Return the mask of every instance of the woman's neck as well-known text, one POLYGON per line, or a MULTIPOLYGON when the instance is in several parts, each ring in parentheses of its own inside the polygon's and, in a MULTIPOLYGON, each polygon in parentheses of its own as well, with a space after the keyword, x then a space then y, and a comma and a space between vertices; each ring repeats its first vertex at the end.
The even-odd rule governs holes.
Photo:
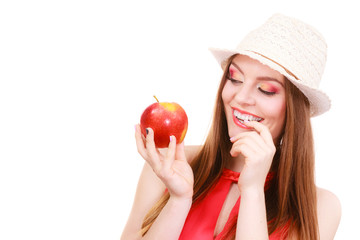
POLYGON ((244 158, 241 154, 237 157, 231 158, 231 160, 227 166, 225 167, 235 172, 241 172, 244 166, 244 162, 245 162, 244 158))

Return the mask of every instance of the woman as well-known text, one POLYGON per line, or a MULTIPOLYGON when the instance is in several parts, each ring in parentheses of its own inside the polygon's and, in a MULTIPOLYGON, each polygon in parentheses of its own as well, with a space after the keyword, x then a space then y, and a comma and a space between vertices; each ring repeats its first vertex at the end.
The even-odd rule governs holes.
POLYGON ((298 20, 277 14, 260 27, 247 35, 235 50, 210 49, 223 68, 224 72, 218 91, 213 120, 209 134, 203 146, 186 147, 182 144, 176 145, 176 139, 172 136, 168 149, 162 154, 155 148, 153 131, 149 127, 147 136, 142 136, 138 124, 136 128, 136 140, 139 153, 147 161, 140 178, 132 210, 121 239, 298 239, 333 239, 339 223, 341 213, 340 204, 336 196, 330 192, 316 187, 314 181, 314 150, 310 118, 323 113, 330 108, 330 100, 318 87, 326 60, 326 43, 320 34, 310 26, 298 20))

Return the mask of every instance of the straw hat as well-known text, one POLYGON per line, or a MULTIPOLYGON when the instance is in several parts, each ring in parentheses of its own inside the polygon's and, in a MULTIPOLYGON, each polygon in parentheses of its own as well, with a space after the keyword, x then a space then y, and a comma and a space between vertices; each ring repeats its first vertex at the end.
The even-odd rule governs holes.
POLYGON ((329 97, 323 92, 319 88, 320 81, 325 67, 327 52, 327 44, 321 34, 315 29, 302 21, 279 14, 275 14, 270 18, 261 26, 248 34, 235 49, 231 50, 226 49, 210 48, 211 51, 220 65, 224 68, 224 64, 229 57, 235 54, 242 54, 253 58, 279 72, 294 84, 309 100, 311 107, 311 116, 317 116, 329 110, 331 105, 329 97))

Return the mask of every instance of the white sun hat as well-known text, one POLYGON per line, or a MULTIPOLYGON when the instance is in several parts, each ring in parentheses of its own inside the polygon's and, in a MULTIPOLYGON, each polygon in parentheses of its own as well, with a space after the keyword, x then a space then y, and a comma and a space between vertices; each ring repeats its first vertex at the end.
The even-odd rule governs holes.
POLYGON ((324 71, 327 55, 327 45, 322 35, 315 29, 311 26, 299 20, 280 14, 275 14, 262 25, 248 34, 235 49, 231 50, 227 49, 211 48, 209 49, 223 68, 228 58, 235 54, 239 54, 246 55, 266 65, 282 74, 298 88, 308 99, 310 103, 312 116, 317 116, 329 110, 331 105, 331 101, 327 95, 319 89, 320 80, 324 71))

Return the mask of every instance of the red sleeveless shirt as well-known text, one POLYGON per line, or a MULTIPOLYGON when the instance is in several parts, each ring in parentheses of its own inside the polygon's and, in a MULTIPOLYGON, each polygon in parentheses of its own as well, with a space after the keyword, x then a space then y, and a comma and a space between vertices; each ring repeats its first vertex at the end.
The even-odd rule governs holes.
MULTIPOLYGON (((233 208, 225 225, 223 230, 216 236, 214 236, 214 232, 218 217, 230 188, 232 183, 237 183, 240 173, 232 171, 228 169, 224 169, 222 175, 218 181, 202 200, 193 206, 190 210, 181 233, 179 240, 188 240, 192 239, 201 240, 208 240, 212 239, 216 240, 220 240, 231 227, 233 219, 237 219, 240 203, 240 196, 233 208)), ((271 240, 280 240, 286 238, 287 226, 283 229, 278 229, 268 237, 271 240)), ((266 180, 267 184, 272 177, 272 174, 269 174, 266 180)))

